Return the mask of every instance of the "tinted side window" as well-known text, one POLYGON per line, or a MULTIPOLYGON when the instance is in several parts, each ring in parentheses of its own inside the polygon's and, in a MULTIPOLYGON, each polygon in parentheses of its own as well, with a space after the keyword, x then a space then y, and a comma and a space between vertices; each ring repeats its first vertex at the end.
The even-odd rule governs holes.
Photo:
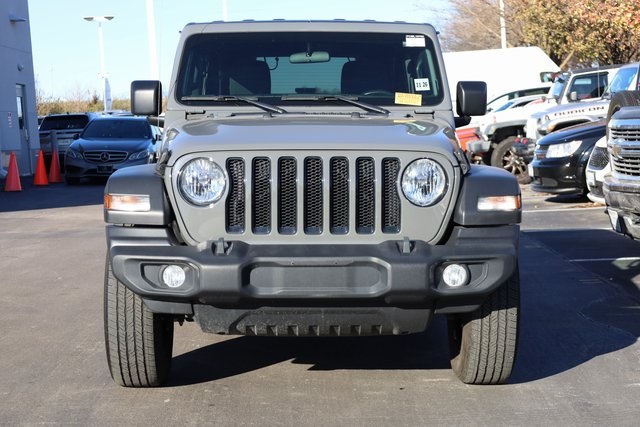
POLYGON ((83 129, 87 124, 89 120, 87 116, 82 115, 78 116, 49 116, 44 118, 40 128, 40 130, 60 130, 83 129))

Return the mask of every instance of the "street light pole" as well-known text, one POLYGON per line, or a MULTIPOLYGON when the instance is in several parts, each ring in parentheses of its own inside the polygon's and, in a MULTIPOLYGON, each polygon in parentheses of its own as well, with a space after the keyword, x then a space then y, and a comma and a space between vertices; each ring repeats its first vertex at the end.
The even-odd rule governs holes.
POLYGON ((111 98, 108 80, 105 69, 105 63, 104 46, 102 24, 103 22, 107 22, 113 19, 113 16, 88 16, 83 19, 90 22, 94 21, 98 23, 98 39, 99 47, 100 69, 99 77, 103 80, 103 105, 104 111, 111 110, 111 98))

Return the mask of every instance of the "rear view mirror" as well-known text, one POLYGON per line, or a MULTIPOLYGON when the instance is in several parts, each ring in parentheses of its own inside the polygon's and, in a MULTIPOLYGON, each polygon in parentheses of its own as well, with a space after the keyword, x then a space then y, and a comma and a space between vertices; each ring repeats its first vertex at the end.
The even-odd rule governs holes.
POLYGON ((162 93, 160 81, 141 80, 131 82, 131 110, 134 115, 147 116, 158 116, 161 111, 162 93))
POLYGON ((327 62, 330 60, 330 56, 328 52, 324 51, 317 51, 315 52, 301 52, 290 55, 289 59, 290 63, 296 64, 301 63, 316 63, 327 62))
POLYGON ((486 114, 487 94, 487 87, 485 82, 481 81, 460 81, 457 85, 456 92, 457 114, 460 116, 478 116, 486 114))

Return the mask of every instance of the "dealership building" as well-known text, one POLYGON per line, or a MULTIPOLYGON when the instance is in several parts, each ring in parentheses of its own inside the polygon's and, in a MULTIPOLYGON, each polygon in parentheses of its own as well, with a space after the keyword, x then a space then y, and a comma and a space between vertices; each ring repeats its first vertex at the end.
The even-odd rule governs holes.
POLYGON ((6 175, 9 164, 9 157, 11 152, 15 152, 20 175, 34 174, 39 146, 39 142, 32 49, 31 44, 30 27, 27 0, 2 0, 0 4, 0 70, 0 179, 6 175))

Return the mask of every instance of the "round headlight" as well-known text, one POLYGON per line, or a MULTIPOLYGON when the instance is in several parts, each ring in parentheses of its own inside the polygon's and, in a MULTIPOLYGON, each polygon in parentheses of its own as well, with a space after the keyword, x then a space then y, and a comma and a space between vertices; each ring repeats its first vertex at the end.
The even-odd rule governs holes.
POLYGON ((178 183, 181 194, 187 201, 195 205, 204 206, 214 203, 220 199, 226 188, 226 182, 225 175, 221 167, 211 160, 207 158, 197 158, 190 161, 184 165, 180 172, 178 183))
POLYGON ((411 163, 404 171, 402 177, 401 185, 403 193, 410 202, 421 207, 431 206, 440 200, 446 189, 447 180, 446 175, 442 167, 435 161, 428 159, 418 159, 411 163))

